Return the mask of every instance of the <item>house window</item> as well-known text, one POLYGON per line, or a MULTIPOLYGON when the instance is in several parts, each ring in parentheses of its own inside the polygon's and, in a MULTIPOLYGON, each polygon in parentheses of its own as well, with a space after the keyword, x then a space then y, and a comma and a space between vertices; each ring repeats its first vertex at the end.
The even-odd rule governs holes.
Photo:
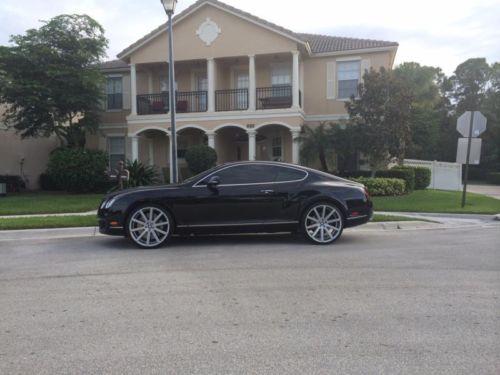
MULTIPOLYGON (((169 92, 169 80, 167 75, 160 77, 160 92, 163 93, 169 92)), ((178 90, 177 83, 176 81, 175 83, 175 91, 177 91, 178 90)))
POLYGON ((117 168, 120 161, 125 161, 125 137, 109 137, 107 142, 108 148, 109 164, 110 168, 117 168))
POLYGON ((106 90, 107 98, 107 110, 118 110, 123 109, 123 98, 122 81, 122 77, 108 77, 107 80, 106 90))
POLYGON ((358 86, 360 78, 360 61, 349 61, 343 62, 337 62, 338 90, 338 99, 347 99, 353 96, 358 96, 358 86))
POLYGON ((282 140, 281 136, 277 136, 272 138, 272 160, 275 161, 281 161, 282 159, 282 140))
POLYGON ((291 71, 289 66, 285 65, 279 65, 273 67, 271 80, 272 86, 272 93, 274 97, 284 97, 292 95, 291 86, 291 71))

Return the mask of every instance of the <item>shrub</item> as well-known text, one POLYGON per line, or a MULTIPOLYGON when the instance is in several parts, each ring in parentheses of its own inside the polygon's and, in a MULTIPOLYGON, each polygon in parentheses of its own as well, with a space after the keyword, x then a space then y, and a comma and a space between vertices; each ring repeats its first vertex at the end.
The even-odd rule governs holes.
POLYGON ((198 174, 207 170, 215 166, 217 160, 217 156, 216 151, 212 148, 208 146, 204 145, 197 145, 188 148, 186 152, 185 158, 189 168, 194 175, 198 174))
POLYGON ((145 165, 136 160, 132 162, 127 160, 126 167, 130 173, 129 180, 127 186, 132 187, 145 186, 157 184, 160 182, 160 177, 155 167, 145 165))
POLYGON ((44 190, 57 190, 56 186, 51 176, 47 173, 41 173, 39 177, 39 184, 41 189, 44 190))
POLYGON ((487 182, 491 184, 500 185, 500 172, 493 172, 491 173, 486 174, 487 182))
POLYGON ((415 174, 415 185, 414 189, 417 190, 425 190, 429 185, 431 181, 431 171, 429 168, 423 167, 410 167, 414 170, 415 174))
POLYGON ((25 189, 26 185, 24 181, 20 176, 16 175, 1 175, 0 178, 0 183, 5 183, 6 185, 7 192, 20 192, 20 191, 25 189))
POLYGON ((415 172, 412 167, 398 166, 390 170, 378 171, 377 170, 376 177, 395 178, 403 179, 405 182, 405 191, 410 192, 414 190, 415 186, 415 172))
POLYGON ((361 177, 350 179, 352 180, 364 184, 367 188, 371 196, 396 196, 404 194, 406 185, 404 179, 392 178, 378 178, 361 177))
POLYGON ((96 150, 89 150, 81 148, 62 148, 56 150, 51 154, 48 165, 47 173, 50 177, 56 190, 64 190, 70 192, 99 192, 105 190, 107 183, 107 177, 105 173, 108 166, 108 158, 105 152, 96 150))

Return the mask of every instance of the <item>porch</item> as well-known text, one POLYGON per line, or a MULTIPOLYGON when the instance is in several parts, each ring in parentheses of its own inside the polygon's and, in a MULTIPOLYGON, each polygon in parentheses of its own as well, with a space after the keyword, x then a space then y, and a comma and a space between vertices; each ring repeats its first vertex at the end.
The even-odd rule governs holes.
MULTIPOLYGON (((185 158, 187 149, 192 146, 200 144, 205 144, 215 149, 218 157, 217 162, 219 164, 230 162, 247 160, 280 161, 299 164, 299 137, 301 129, 281 124, 266 124, 253 128, 248 128, 241 125, 222 125, 211 130, 198 126, 183 126, 177 132, 178 158, 180 170, 188 167, 185 158)), ((143 163, 155 166, 160 170, 164 170, 169 167, 170 143, 170 132, 166 130, 157 129, 146 129, 130 136, 131 144, 131 160, 138 160, 143 163)))

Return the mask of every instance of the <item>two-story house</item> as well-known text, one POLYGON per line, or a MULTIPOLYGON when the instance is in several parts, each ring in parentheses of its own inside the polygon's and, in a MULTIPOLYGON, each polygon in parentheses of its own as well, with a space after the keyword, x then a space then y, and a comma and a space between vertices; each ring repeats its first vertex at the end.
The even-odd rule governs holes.
MULTIPOLYGON (((217 151, 219 163, 241 160, 278 160, 300 164, 299 135, 304 125, 316 126, 323 121, 333 121, 346 118, 344 103, 356 90, 365 69, 384 67, 389 69, 393 65, 398 44, 393 42, 296 33, 235 8, 216 0, 199 0, 173 19, 175 59, 178 150, 180 161, 189 146, 205 142, 217 151)), ((98 136, 87 143, 108 151, 112 164, 123 158, 136 160, 163 168, 168 167, 170 127, 168 69, 168 38, 166 25, 162 25, 128 47, 118 55, 119 60, 108 62, 101 66, 107 78, 106 92, 107 98, 106 108, 98 136)))

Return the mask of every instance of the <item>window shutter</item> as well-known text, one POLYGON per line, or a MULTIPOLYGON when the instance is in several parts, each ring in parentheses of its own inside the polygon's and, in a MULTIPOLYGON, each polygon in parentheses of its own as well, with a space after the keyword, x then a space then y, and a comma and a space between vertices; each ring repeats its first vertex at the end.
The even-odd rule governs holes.
POLYGON ((371 66, 371 61, 368 57, 367 59, 362 59, 361 62, 361 80, 359 81, 363 82, 363 77, 365 73, 365 71, 369 71, 371 66))
POLYGON ((327 62, 327 99, 335 99, 336 97, 336 62, 332 61, 334 62, 327 62))
POLYGON ((131 79, 129 75, 125 75, 122 79, 122 85, 123 105, 123 109, 127 109, 125 110, 131 109, 131 79))

